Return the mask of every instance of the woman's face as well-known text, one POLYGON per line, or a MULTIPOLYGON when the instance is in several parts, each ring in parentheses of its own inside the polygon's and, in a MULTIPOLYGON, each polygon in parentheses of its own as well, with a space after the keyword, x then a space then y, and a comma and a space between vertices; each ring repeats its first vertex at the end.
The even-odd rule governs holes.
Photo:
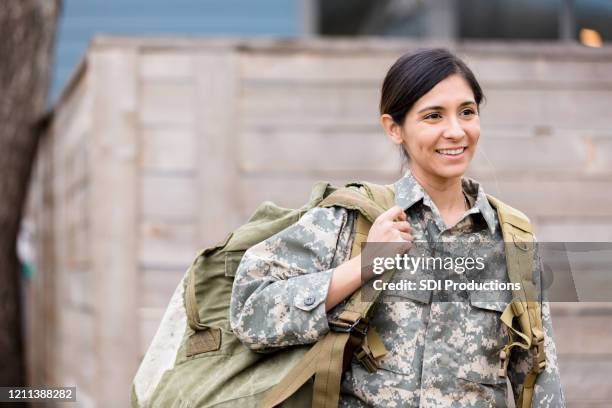
POLYGON ((424 177, 441 181, 448 179, 460 177, 464 174, 474 154, 480 134, 480 123, 476 104, 472 90, 464 78, 458 74, 454 74, 441 81, 426 94, 417 101, 406 115, 403 126, 395 125, 394 129, 388 129, 383 120, 383 126, 393 141, 397 144, 401 143, 408 152, 411 160, 410 165, 412 172, 424 177), (395 139, 390 132, 396 135, 395 139))

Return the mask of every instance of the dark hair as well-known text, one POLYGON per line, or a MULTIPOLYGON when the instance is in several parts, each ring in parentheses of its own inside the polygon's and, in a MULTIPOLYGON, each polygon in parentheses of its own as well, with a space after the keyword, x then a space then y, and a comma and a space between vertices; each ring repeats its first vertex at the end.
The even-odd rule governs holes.
MULTIPOLYGON (((431 49, 422 49, 401 56, 391 67, 385 77, 382 85, 380 105, 380 114, 389 114, 397 124, 403 125, 406 115, 416 101, 431 90, 434 86, 451 75, 458 74, 464 78, 472 89, 478 109, 484 98, 482 90, 472 71, 463 61, 448 50, 443 48, 435 48, 431 49)), ((407 159, 407 154, 402 146, 401 150, 407 159)))

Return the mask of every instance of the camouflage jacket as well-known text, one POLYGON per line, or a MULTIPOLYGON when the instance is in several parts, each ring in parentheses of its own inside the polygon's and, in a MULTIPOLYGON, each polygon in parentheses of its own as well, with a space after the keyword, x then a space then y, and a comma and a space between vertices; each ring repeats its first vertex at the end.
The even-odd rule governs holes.
MULTIPOLYGON (((449 301, 439 301, 415 292, 386 290, 381 293, 371 319, 388 352, 380 361, 378 370, 371 374, 355 361, 343 375, 339 405, 343 407, 506 407, 510 391, 518 398, 525 375, 531 367, 532 353, 514 347, 506 378, 498 376, 499 352, 508 341, 508 334, 499 317, 512 296, 509 291, 498 291, 495 299, 478 291, 460 293, 449 301)), ((342 208, 313 208, 295 224, 248 250, 238 268, 234 283, 230 308, 230 322, 236 336, 250 349, 264 352, 275 348, 315 342, 329 330, 328 319, 340 310, 340 304, 326 314, 325 301, 333 269, 349 259, 355 214, 342 208)), ((486 258, 485 269, 464 273, 464 280, 477 273, 478 280, 508 281, 502 235, 495 211, 490 205, 481 185, 467 177, 462 179, 463 188, 471 207, 455 225, 448 229, 432 200, 409 172, 395 183, 396 204, 405 209, 411 226, 416 250, 422 255, 460 256, 465 253, 486 258)), ((542 303, 542 316, 545 333, 546 370, 538 376, 532 407, 565 407, 561 386, 548 301, 542 303)), ((534 263, 536 278, 540 279, 542 266, 538 257, 534 263)), ((393 280, 402 279, 402 273, 396 271, 393 280)))

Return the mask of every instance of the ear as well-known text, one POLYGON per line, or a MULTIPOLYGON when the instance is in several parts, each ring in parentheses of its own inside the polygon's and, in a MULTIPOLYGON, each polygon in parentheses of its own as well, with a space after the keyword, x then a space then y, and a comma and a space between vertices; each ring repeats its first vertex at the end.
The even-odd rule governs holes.
POLYGON ((394 121, 392 117, 388 114, 383 114, 380 118, 380 122, 381 126, 390 140, 397 145, 401 145, 403 142, 402 135, 401 126, 394 121))

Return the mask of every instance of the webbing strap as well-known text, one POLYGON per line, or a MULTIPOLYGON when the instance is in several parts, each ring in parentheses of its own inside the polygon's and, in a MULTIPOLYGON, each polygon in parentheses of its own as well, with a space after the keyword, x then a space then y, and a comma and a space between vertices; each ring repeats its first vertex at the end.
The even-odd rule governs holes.
POLYGON ((325 207, 340 206, 347 209, 357 210, 361 214, 371 223, 382 213, 385 209, 355 189, 351 188, 343 188, 334 192, 324 199, 319 205, 321 207, 325 207))
MULTIPOLYGON (((346 188, 336 191, 327 197, 320 205, 325 207, 336 206, 357 210, 361 216, 357 217, 355 225, 355 236, 351 252, 352 257, 361 253, 362 244, 366 241, 369 230, 374 220, 383 212, 394 205, 394 191, 392 185, 379 185, 368 183, 350 183, 346 188), (351 187, 360 187, 361 192, 351 187)), ((366 318, 381 291, 375 291, 368 301, 362 301, 361 289, 357 289, 345 304, 342 311, 335 320, 329 322, 340 327, 354 325, 359 319, 366 318)), ((393 271, 388 271, 380 277, 380 281, 387 282, 392 278, 393 271)))
POLYGON ((369 198, 380 206, 381 208, 386 209, 390 208, 395 205, 394 184, 387 185, 383 185, 366 182, 356 182, 347 184, 346 187, 354 186, 360 188, 367 196, 369 198))
POLYGON ((534 239, 532 228, 528 218, 519 211, 505 204, 491 196, 487 195, 488 200, 497 211, 499 221, 504 239, 508 274, 510 282, 521 284, 519 290, 513 290, 513 300, 502 313, 501 320, 507 326, 509 333, 509 343, 500 351, 501 366, 499 376, 505 376, 512 347, 517 347, 534 350, 534 361, 531 369, 524 379, 523 388, 519 396, 518 407, 523 408, 531 407, 535 382, 539 373, 545 369, 546 365, 544 346, 544 336, 537 287, 533 279, 534 239), (513 325, 514 320, 516 320, 518 328, 513 325), (519 341, 514 341, 516 335, 519 341))
POLYGON ((329 353, 323 353, 319 356, 319 360, 315 376, 312 405, 313 408, 335 408, 338 406, 340 391, 341 378, 343 370, 344 354, 345 347, 350 336, 350 333, 332 333, 327 342, 329 353))
POLYGON ((517 408, 531 408, 534 392, 534 388, 538 373, 531 371, 526 375, 523 385, 523 387, 519 395, 517 404, 517 408))
POLYGON ((315 344, 278 384, 268 391, 260 403, 259 408, 272 408, 280 404, 292 395, 314 375, 315 379, 315 385, 313 389, 313 407, 322 408, 338 407, 340 377, 342 373, 342 362, 344 348, 350 335, 349 333, 340 333, 330 332, 315 344), (334 394, 337 400, 333 401, 334 394))
POLYGON ((186 284, 185 305, 187 316, 188 323, 191 329, 195 331, 208 329, 206 325, 202 324, 200 320, 199 315, 195 293, 195 269, 192 265, 188 272, 188 276, 186 284))
POLYGON ((189 327, 194 331, 189 338, 186 344, 186 353, 187 357, 193 356, 199 354, 217 350, 220 348, 221 334, 221 329, 207 326, 201 322, 199 314, 195 292, 195 268, 193 264, 189 269, 186 285, 185 302, 185 308, 189 327))

